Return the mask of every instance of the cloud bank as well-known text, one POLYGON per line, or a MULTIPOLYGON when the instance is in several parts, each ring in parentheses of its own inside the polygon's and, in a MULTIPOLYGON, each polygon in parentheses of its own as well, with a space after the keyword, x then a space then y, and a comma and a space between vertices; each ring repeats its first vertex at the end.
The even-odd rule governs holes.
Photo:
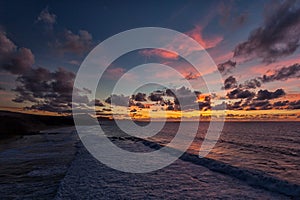
POLYGON ((280 58, 286 56, 290 55, 296 51, 299 47, 300 33, 300 9, 297 5, 297 1, 290 0, 286 0, 281 3, 275 1, 271 6, 266 8, 264 23, 261 27, 259 27, 252 31, 248 38, 248 40, 237 45, 234 50, 234 57, 244 57, 248 59, 259 58, 265 63, 270 63, 274 62, 280 58))

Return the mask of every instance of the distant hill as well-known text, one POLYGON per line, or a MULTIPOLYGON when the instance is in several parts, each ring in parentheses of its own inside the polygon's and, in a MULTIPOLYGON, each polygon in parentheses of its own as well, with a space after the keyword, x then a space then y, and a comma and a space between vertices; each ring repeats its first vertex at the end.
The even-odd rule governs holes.
POLYGON ((25 135, 38 133, 41 129, 42 130, 54 127, 66 126, 70 126, 74 125, 73 119, 72 116, 50 116, 40 115, 28 114, 6 111, 0 111, 0 139, 6 138, 18 135, 25 135))

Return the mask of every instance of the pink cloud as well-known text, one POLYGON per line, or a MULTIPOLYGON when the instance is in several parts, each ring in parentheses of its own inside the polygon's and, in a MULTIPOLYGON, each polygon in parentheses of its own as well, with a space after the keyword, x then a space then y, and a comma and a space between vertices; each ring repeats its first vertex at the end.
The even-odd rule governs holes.
POLYGON ((104 74, 106 78, 112 79, 116 79, 121 77, 125 72, 125 69, 123 68, 118 67, 116 68, 111 68, 107 69, 106 73, 104 74))
POLYGON ((266 64, 259 64, 251 67, 250 69, 252 73, 259 74, 265 74, 267 75, 272 74, 273 70, 281 68, 285 66, 289 66, 294 64, 296 63, 300 63, 300 62, 299 58, 296 57, 291 59, 279 61, 275 63, 272 63, 268 65, 266 64))
POLYGON ((155 56, 156 56, 167 59, 178 59, 178 54, 172 52, 159 49, 152 49, 148 50, 146 49, 141 51, 140 52, 140 53, 148 57, 150 57, 154 55, 155 56))
POLYGON ((224 39, 223 36, 212 36, 209 38, 204 38, 203 33, 203 27, 202 27, 198 25, 195 28, 185 33, 188 35, 198 42, 204 49, 207 49, 212 48, 218 45, 224 39))
POLYGON ((216 63, 221 63, 229 60, 232 59, 233 55, 233 52, 228 52, 226 53, 220 53, 219 55, 215 55, 211 53, 210 55, 211 55, 216 63))
MULTIPOLYGON (((190 41, 185 41, 185 38, 183 37, 174 38, 172 42, 167 46, 164 48, 176 51, 177 50, 181 50, 181 52, 186 52, 183 54, 187 55, 194 51, 199 51, 204 49, 208 49, 212 48, 216 46, 222 41, 223 41, 223 36, 216 36, 204 37, 203 34, 203 30, 202 26, 195 26, 195 28, 185 33, 199 43, 203 48, 199 47, 191 47, 190 45, 190 41)), ((148 57, 153 56, 157 56, 166 59, 172 60, 176 60, 180 57, 177 53, 163 50, 159 49, 151 49, 149 50, 144 50, 140 51, 141 54, 146 56, 148 57)))

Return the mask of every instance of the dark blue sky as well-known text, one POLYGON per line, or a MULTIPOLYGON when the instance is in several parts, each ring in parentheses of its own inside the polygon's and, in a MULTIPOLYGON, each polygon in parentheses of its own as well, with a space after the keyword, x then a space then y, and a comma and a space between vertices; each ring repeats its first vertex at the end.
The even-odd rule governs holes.
POLYGON ((2 1, 0 4, 0 24, 7 33, 8 36, 19 46, 30 48, 36 56, 37 64, 45 65, 52 64, 57 61, 48 58, 49 54, 55 56, 55 52, 51 52, 49 45, 66 29, 71 30, 74 34, 79 30, 86 30, 92 34, 94 43, 96 44, 113 35, 126 30, 139 27, 146 27, 150 26, 170 28, 182 32, 186 32, 194 28, 195 25, 203 24, 207 27, 202 34, 207 35, 213 34, 216 35, 221 34, 227 38, 228 43, 232 43, 230 36, 235 35, 233 43, 238 39, 243 39, 247 37, 249 30, 261 23, 261 15, 263 6, 257 6, 265 3, 265 2, 253 4, 247 1, 236 2, 229 6, 231 10, 229 14, 234 18, 242 14, 247 16, 246 24, 237 36, 232 31, 236 32, 234 23, 228 22, 228 24, 220 25, 222 18, 219 14, 220 1, 174 1, 170 2, 152 1, 90 1, 86 2, 80 1, 2 1), (41 11, 47 7, 50 13, 54 13, 57 17, 51 33, 43 29, 43 24, 36 21, 41 11))

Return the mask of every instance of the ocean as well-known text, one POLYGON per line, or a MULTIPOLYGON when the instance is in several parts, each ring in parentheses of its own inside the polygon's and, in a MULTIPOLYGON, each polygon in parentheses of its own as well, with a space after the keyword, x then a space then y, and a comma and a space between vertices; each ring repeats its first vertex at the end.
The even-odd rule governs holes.
MULTIPOLYGON (((215 146, 205 158, 198 158, 199 150, 209 124, 205 122, 200 122, 199 127, 196 131, 196 136, 186 152, 173 163, 168 166, 149 173, 132 173, 120 172, 105 165, 94 158, 79 140, 74 127, 46 131, 38 135, 26 136, 0 144, 0 199, 30 199, 34 198, 47 199, 153 199, 161 198, 166 199, 247 199, 283 199, 300 198, 300 122, 226 122, 222 132, 215 146)), ((142 140, 120 130, 114 122, 108 121, 102 121, 101 126, 109 140, 123 150, 139 153, 156 151, 169 143, 177 133, 180 122, 167 122, 157 135, 142 140)), ((194 131, 195 122, 181 122, 187 135, 194 131)), ((85 127, 87 134, 92 134, 96 127, 85 127)), ((173 149, 181 149, 179 142, 169 147, 173 149)), ((147 122, 138 122, 138 126, 147 127, 147 122)), ((185 137, 181 137, 182 143, 184 143, 185 137)), ((115 159, 113 156, 108 159, 115 159)))

